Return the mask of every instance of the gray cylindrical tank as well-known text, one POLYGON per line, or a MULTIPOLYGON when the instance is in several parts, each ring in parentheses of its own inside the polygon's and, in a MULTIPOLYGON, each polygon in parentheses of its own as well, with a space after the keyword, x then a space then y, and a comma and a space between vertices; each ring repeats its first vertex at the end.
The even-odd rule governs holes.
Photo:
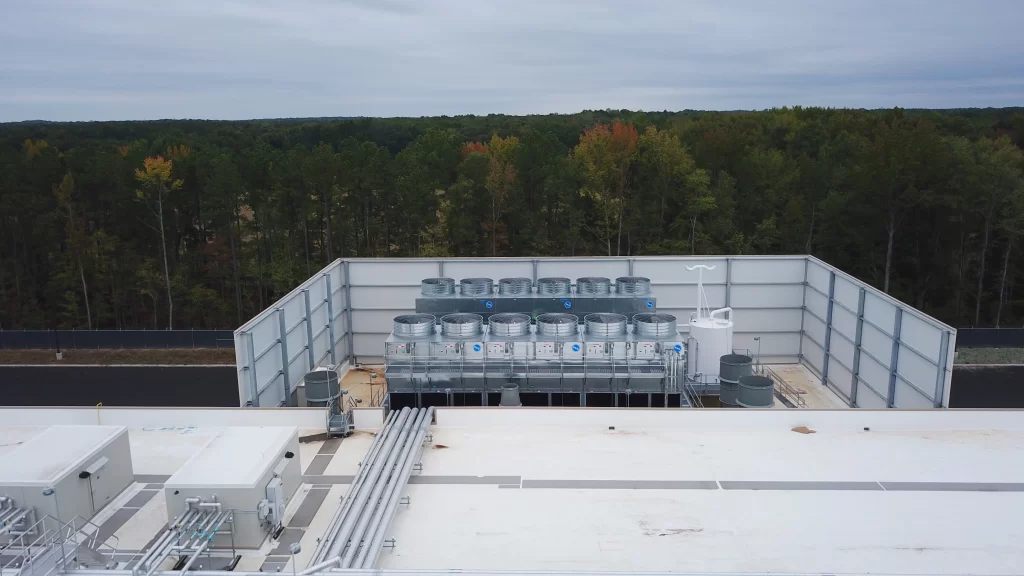
POLYGON ((739 391, 737 402, 740 406, 752 408, 764 408, 774 406, 774 381, 770 378, 764 376, 754 375, 740 377, 739 382, 738 381, 739 391))
POLYGON ((721 379, 733 382, 738 382, 741 377, 752 375, 752 357, 741 354, 727 354, 720 357, 720 370, 719 375, 721 379))
POLYGON ((739 385, 740 378, 752 375, 752 357, 740 354, 727 354, 720 357, 719 381, 720 385, 720 401, 723 405, 734 406, 738 405, 739 385))
POLYGON ((514 383, 503 383, 501 387, 501 397, 499 405, 506 407, 518 407, 522 405, 519 394, 519 386, 514 383))
POLYGON ((304 378, 305 386, 305 395, 308 406, 317 407, 322 407, 327 405, 340 394, 340 382, 338 374, 334 369, 322 369, 308 372, 304 378))

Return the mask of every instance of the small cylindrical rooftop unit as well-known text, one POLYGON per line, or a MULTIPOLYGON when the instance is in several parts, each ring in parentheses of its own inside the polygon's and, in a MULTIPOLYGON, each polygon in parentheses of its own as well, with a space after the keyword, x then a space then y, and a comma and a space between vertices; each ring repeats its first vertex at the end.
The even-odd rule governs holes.
POLYGON ((503 383, 501 387, 501 397, 499 405, 505 407, 518 407, 522 405, 519 394, 519 386, 514 383, 503 383))
POLYGON ((651 284, 650 279, 643 277, 628 276, 624 277, 620 277, 616 279, 616 290, 618 294, 634 296, 645 296, 650 294, 651 290, 651 284))
POLYGON ((738 405, 739 383, 740 378, 752 375, 752 360, 750 356, 739 354, 727 354, 720 357, 720 402, 724 405, 734 406, 738 405))
POLYGON ((557 297, 570 295, 570 290, 571 282, 569 278, 559 277, 546 277, 538 279, 537 284, 537 290, 538 296, 548 296, 557 297))
POLYGON ((314 407, 323 407, 328 405, 340 395, 340 380, 336 370, 328 368, 323 368, 311 371, 306 374, 304 378, 305 388, 305 394, 307 406, 314 407))
POLYGON ((633 316, 634 334, 637 338, 655 340, 667 340, 674 339, 678 337, 676 317, 672 315, 663 313, 641 313, 633 316))
POLYGON ((737 404, 744 407, 755 408, 766 408, 774 405, 774 381, 768 377, 758 375, 742 376, 738 382, 738 393, 737 404))
POLYGON ((450 296, 455 294, 455 281, 451 278, 426 278, 421 281, 421 294, 428 297, 445 296, 450 296))
POLYGON ((410 314, 397 316, 393 320, 393 332, 395 336, 412 339, 425 337, 433 334, 436 319, 433 315, 425 314, 410 314))
POLYGON ((530 334, 531 319, 529 315, 518 313, 498 313, 490 316, 488 320, 490 335, 493 337, 522 337, 530 334))
POLYGON ((492 279, 488 278, 465 278, 460 281, 460 290, 462 295, 467 296, 476 296, 489 295, 493 293, 494 283, 492 279))
POLYGON ((572 336, 577 334, 578 328, 578 317, 574 315, 566 313, 548 313, 537 316, 537 335, 542 337, 555 338, 572 336))
POLYGON ((499 295, 507 296, 528 295, 532 293, 532 279, 523 277, 518 277, 514 278, 503 278, 498 281, 499 295))
POLYGON ((477 336, 482 333, 482 329, 483 317, 477 314, 465 313, 455 313, 442 316, 440 320, 441 332, 442 335, 450 338, 465 338, 477 336))
POLYGON ((577 279, 576 289, 577 295, 584 296, 600 296, 610 294, 611 288, 611 282, 609 278, 601 277, 583 277, 577 279))
POLYGON ((587 334, 592 337, 608 339, 626 337, 628 320, 625 315, 610 313, 595 313, 587 315, 584 319, 587 334))

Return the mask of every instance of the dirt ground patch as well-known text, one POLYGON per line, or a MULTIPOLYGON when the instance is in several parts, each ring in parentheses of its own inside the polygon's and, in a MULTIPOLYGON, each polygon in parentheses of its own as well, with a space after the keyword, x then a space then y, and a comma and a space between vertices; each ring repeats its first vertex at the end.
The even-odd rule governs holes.
POLYGON ((55 350, 0 350, 0 364, 13 365, 42 364, 69 365, 127 365, 131 364, 152 365, 162 364, 175 365, 235 365, 235 351, 229 347, 219 349, 152 349, 130 350, 65 350, 61 360, 57 360, 55 350))

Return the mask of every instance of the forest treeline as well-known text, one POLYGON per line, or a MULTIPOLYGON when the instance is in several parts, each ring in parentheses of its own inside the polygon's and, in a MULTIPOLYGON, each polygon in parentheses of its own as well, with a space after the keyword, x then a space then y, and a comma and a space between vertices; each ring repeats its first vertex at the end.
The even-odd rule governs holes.
POLYGON ((727 254, 813 254, 956 326, 1024 324, 1024 292, 1015 291, 1024 274, 1024 157, 1021 150, 1024 113, 1019 109, 930 111, 784 108, 753 113, 593 111, 570 115, 321 120, 22 123, 0 125, 0 328, 234 328, 337 257, 727 254))

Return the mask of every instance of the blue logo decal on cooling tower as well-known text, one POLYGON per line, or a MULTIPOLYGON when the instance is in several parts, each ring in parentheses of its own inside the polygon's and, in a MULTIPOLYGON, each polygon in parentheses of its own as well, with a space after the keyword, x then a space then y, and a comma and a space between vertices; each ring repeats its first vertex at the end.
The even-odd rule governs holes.
POLYGON ((647 301, 646 304, 647 308, 653 308, 654 306, 654 305, 653 301, 647 301))
POLYGON ((480 352, 481 350, 481 345, 479 344, 474 344, 473 346, 473 350, 476 352, 480 352))
POLYGON ((575 352, 579 352, 580 350, 580 345, 578 344, 573 344, 572 347, 572 351, 575 352))
POLYGON ((493 302, 488 300, 489 301, 484 301, 484 304, 487 309, 492 309, 493 307, 493 302))
POLYGON ((564 308, 569 309, 572 307, 572 302, 567 300, 565 301, 564 302, 564 308))
POLYGON ((679 353, 682 351, 682 347, 681 344, 675 344, 674 349, 675 352, 679 353))

